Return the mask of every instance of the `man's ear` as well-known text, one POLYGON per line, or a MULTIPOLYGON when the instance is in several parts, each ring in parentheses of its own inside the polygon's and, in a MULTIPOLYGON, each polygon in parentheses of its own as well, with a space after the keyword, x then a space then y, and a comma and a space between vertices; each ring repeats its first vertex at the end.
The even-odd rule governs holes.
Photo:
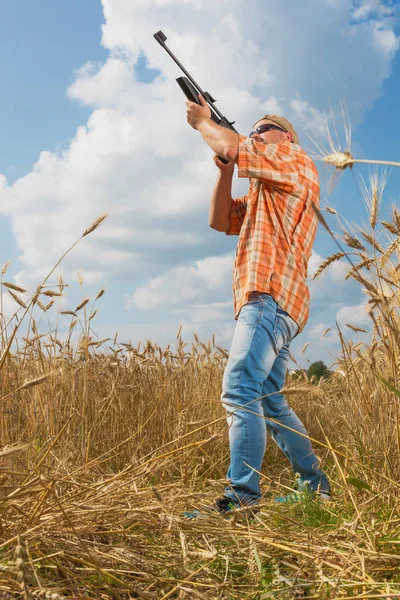
POLYGON ((291 142, 293 137, 293 136, 291 132, 287 132, 287 137, 291 142))

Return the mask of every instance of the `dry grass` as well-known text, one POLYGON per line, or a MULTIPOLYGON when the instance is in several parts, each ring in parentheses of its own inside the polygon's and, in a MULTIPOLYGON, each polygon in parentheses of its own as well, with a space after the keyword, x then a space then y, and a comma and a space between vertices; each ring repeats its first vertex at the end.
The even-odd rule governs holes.
MULTIPOLYGON (((21 339, 15 336, 22 318, 2 319, 0 457, 0 598, 193 599, 340 598, 400 598, 400 426, 399 217, 394 211, 392 223, 382 222, 387 238, 386 247, 375 235, 380 199, 370 203, 370 232, 363 232, 363 244, 350 232, 346 238, 353 261, 347 276, 362 282, 369 299, 373 334, 370 344, 346 342, 338 329, 343 352, 332 368, 334 374, 318 383, 308 381, 306 376, 288 376, 284 392, 304 422, 333 487, 334 501, 323 506, 309 498, 294 506, 280 506, 270 500, 293 486, 290 468, 272 442, 268 446, 262 471, 263 493, 262 511, 252 520, 240 512, 228 520, 213 514, 206 519, 186 520, 182 511, 203 507, 223 491, 229 458, 225 415, 219 400, 228 351, 215 345, 215 339, 202 343, 196 335, 189 349, 178 332, 176 350, 160 347, 151 341, 134 347, 129 343, 96 339, 91 328, 96 302, 105 292, 101 289, 80 322, 77 312, 89 303, 89 298, 73 310, 62 311, 72 317, 67 337, 60 340, 57 329, 43 334, 37 322, 52 308, 41 303, 45 281, 25 304, 30 330, 21 339), (77 344, 71 344, 71 335, 79 321, 83 330, 77 344)), ((325 261, 317 271, 318 276, 335 261, 350 258, 343 249, 325 261)), ((61 280, 58 287, 61 294, 66 284, 61 280)), ((348 324, 357 336, 361 329, 348 324)))

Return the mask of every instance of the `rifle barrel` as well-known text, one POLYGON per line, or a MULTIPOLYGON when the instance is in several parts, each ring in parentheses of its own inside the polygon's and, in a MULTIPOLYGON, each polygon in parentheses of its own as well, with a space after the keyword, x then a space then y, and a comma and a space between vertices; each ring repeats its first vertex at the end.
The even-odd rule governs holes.
MULTIPOLYGON (((164 33, 160 30, 153 36, 156 40, 167 52, 175 62, 185 74, 190 81, 204 98, 207 98, 207 95, 201 88, 179 61, 168 47, 166 46, 165 41, 167 38, 164 33)), ((212 109, 216 112, 220 119, 224 119, 227 121, 220 111, 215 106, 213 102, 210 102, 212 109)))

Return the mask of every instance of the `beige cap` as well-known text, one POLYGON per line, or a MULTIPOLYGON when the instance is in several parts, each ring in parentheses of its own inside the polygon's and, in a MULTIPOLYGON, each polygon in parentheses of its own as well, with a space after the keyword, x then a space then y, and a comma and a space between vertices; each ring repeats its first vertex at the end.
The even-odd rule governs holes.
POLYGON ((274 122, 292 134, 292 143, 299 144, 298 136, 292 124, 288 120, 281 116, 272 114, 267 114, 262 117, 256 121, 253 126, 257 123, 262 120, 267 119, 274 122))

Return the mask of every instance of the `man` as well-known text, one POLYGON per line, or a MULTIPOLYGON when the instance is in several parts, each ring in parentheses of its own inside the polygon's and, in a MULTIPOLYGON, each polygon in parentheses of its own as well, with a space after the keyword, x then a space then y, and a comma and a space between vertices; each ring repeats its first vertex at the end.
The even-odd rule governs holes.
POLYGON ((222 402, 227 411, 229 427, 230 465, 227 477, 230 483, 225 489, 224 496, 216 501, 215 507, 221 514, 238 507, 258 504, 260 497, 260 473, 268 432, 292 464, 294 473, 299 474, 297 492, 275 499, 284 502, 297 500, 306 486, 324 501, 330 498, 330 486, 326 476, 320 469, 304 426, 279 391, 285 385, 290 341, 304 329, 309 314, 309 292, 307 284, 307 270, 318 223, 311 204, 319 205, 319 181, 316 166, 298 144, 298 137, 291 123, 278 115, 266 115, 256 122, 249 138, 215 124, 211 119, 211 112, 204 98, 199 94, 200 105, 187 101, 187 122, 201 134, 204 140, 216 154, 214 159, 219 171, 210 206, 210 227, 230 235, 239 235, 234 270, 233 292, 236 324, 229 358, 223 378, 222 402), (232 200, 231 187, 235 163, 238 167, 238 176, 251 179, 246 196, 232 200), (218 157, 228 159, 226 166, 218 157))

